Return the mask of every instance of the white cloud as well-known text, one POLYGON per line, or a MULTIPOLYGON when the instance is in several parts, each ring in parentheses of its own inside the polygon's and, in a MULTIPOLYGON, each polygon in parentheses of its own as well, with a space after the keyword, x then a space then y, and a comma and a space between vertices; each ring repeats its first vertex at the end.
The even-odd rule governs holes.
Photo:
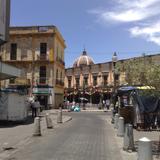
MULTIPOLYGON (((140 21, 144 19, 148 19, 146 18, 150 17, 154 15, 156 15, 158 14, 150 9, 150 10, 141 9, 143 10, 131 9, 129 10, 127 10, 122 12, 116 13, 118 12, 109 12, 103 13, 101 14, 101 18, 102 18, 107 21, 108 20, 112 20, 122 22, 127 22, 140 21)), ((160 13, 160 10, 159 11, 160 13)))
POLYGON ((108 11, 100 10, 102 11, 95 10, 91 13, 97 14, 102 20, 107 21, 127 22, 129 22, 140 21, 157 15, 160 14, 160 0, 123 0, 117 0, 119 1, 115 1, 115 5, 110 9, 113 11, 108 11))
POLYGON ((98 22, 100 22, 103 24, 125 23, 128 23, 133 26, 129 29, 128 29, 133 38, 134 37, 141 37, 146 40, 149 41, 153 42, 158 45, 160 45, 160 19, 159 21, 160 13, 160 0, 111 0, 115 3, 106 10, 95 9, 90 12, 91 14, 95 14, 98 18, 98 22))
POLYGON ((149 41, 156 43, 158 45, 160 45, 160 22, 156 22, 158 23, 151 24, 145 27, 139 26, 134 27, 130 29, 129 30, 132 36, 135 37, 141 37, 146 40, 149 41))
POLYGON ((118 0, 118 3, 126 7, 130 7, 129 8, 131 7, 144 8, 154 5, 160 1, 158 0, 133 0, 135 1, 131 0, 133 1, 129 0, 118 0))

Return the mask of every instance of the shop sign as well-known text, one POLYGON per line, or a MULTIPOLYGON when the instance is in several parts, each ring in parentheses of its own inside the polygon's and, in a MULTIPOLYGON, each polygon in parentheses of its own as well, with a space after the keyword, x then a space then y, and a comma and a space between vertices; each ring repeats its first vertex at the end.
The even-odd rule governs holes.
POLYGON ((50 94, 51 93, 49 88, 33 88, 33 94, 50 94))

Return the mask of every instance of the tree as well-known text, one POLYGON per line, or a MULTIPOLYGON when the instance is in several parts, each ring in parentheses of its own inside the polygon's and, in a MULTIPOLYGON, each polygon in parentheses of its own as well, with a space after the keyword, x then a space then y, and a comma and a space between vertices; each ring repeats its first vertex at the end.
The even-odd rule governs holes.
POLYGON ((143 56, 145 57, 136 58, 128 60, 120 61, 118 62, 116 66, 117 70, 121 73, 125 73, 125 81, 126 81, 128 85, 145 85, 154 87, 156 90, 160 91, 160 64, 156 64, 155 62, 151 61, 151 58, 149 57, 143 56))

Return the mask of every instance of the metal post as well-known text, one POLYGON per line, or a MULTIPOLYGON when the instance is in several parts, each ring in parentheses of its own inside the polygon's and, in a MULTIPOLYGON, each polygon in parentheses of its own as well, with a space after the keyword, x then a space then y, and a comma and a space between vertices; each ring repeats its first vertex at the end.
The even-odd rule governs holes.
POLYGON ((53 127, 53 125, 52 120, 49 114, 50 113, 46 113, 46 117, 45 115, 46 120, 46 124, 48 129, 54 128, 53 127))
POLYGON ((41 136, 41 131, 40 118, 38 117, 37 116, 34 120, 34 127, 33 136, 41 136))
POLYGON ((62 123, 62 108, 61 106, 58 112, 57 119, 57 123, 62 123))
POLYGON ((134 143, 133 130, 133 126, 130 124, 126 124, 125 128, 125 132, 123 144, 123 150, 129 151, 128 150, 134 151, 135 150, 134 143))
POLYGON ((111 123, 114 123, 114 110, 113 105, 112 103, 110 107, 111 109, 111 123))
POLYGON ((115 114, 114 123, 114 128, 117 129, 118 129, 118 125, 119 115, 118 113, 115 114))
POLYGON ((124 118, 123 117, 119 117, 118 125, 118 129, 117 136, 122 137, 124 136, 124 118))
POLYGON ((153 160, 152 151, 152 144, 151 140, 145 137, 144 137, 140 139, 139 138, 138 149, 138 160, 153 160))

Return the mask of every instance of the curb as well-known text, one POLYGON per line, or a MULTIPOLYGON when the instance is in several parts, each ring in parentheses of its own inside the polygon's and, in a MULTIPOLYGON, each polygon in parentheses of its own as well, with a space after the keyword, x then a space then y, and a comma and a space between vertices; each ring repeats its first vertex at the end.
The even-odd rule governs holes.
POLYGON ((64 123, 68 122, 72 120, 72 117, 69 117, 68 120, 64 121, 63 123, 64 123))

